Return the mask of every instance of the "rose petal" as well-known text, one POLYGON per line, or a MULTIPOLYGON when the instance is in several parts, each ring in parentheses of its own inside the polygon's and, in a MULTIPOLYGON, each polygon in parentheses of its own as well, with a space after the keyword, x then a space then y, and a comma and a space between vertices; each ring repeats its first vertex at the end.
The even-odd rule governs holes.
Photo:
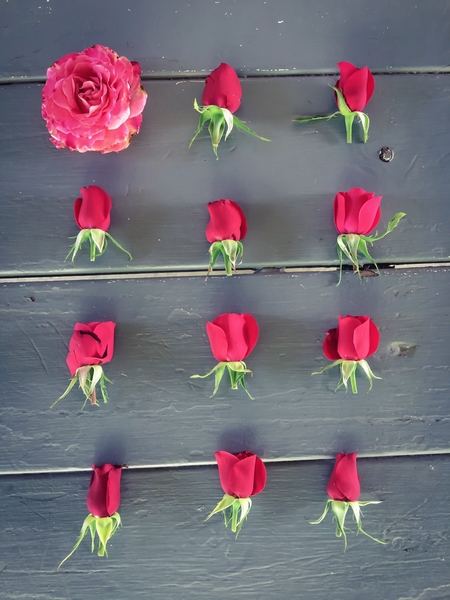
POLYGON ((230 473, 235 464, 239 461, 238 457, 232 454, 225 451, 218 451, 214 454, 218 465, 220 482, 223 490, 226 494, 235 495, 229 483, 229 479, 230 473))
POLYGON ((226 334, 221 327, 215 324, 216 323, 206 322, 206 329, 209 340, 212 353, 215 359, 221 362, 226 362, 228 359, 228 343, 226 334))
POLYGON ((338 337, 337 328, 327 330, 323 343, 323 352, 325 356, 331 360, 338 360, 341 358, 338 352, 338 337))

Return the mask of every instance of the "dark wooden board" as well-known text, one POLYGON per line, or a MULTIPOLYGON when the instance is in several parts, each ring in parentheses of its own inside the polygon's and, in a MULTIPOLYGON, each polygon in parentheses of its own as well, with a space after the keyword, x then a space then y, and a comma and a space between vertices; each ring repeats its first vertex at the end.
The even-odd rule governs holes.
POLYGON ((273 142, 266 143, 238 132, 219 148, 220 160, 215 161, 207 133, 187 149, 198 119, 191 103, 201 96, 201 82, 146 82, 149 99, 141 132, 128 149, 116 155, 80 154, 53 148, 40 113, 41 89, 40 84, 0 86, 0 97, 2 109, 0 167, 3 206, 0 227, 1 275, 13 275, 94 272, 140 272, 206 268, 208 244, 204 236, 208 201, 229 197, 240 203, 247 215, 250 230, 245 241, 245 267, 336 265, 336 235, 332 218, 332 201, 337 191, 360 186, 383 195, 381 230, 397 210, 408 214, 396 231, 375 246, 373 257, 381 263, 447 261, 450 255, 448 232, 450 221, 446 198, 450 187, 448 97, 448 75, 378 76, 376 93, 368 108, 371 119, 370 142, 346 145, 343 120, 297 125, 291 121, 297 115, 333 112, 334 101, 328 84, 335 82, 333 77, 274 78, 243 81, 245 103, 238 115, 273 142), (78 229, 73 218, 73 203, 81 187, 95 183, 107 189, 114 201, 111 232, 134 256, 133 262, 113 247, 93 264, 89 262, 86 249, 73 266, 63 261, 78 229), (380 147, 391 146, 395 152, 394 161, 385 164, 377 158, 380 147))
POLYGON ((448 343, 450 336, 450 316, 446 308, 450 283, 447 269, 390 270, 377 277, 360 281, 350 272, 345 273, 342 285, 336 288, 337 273, 254 275, 212 278, 205 284, 202 278, 80 281, 2 285, 1 291, 2 351, 0 362, 1 399, 0 416, 2 438, 1 471, 80 468, 96 456, 99 460, 114 445, 118 461, 134 465, 176 464, 211 460, 216 447, 226 444, 233 451, 244 442, 267 458, 328 456, 338 450, 346 439, 361 453, 376 455, 447 451, 449 418, 448 343), (324 331, 337 325, 337 314, 369 314, 382 331, 379 351, 368 360, 374 372, 383 378, 368 395, 365 377, 359 377, 360 394, 333 393, 339 378, 338 369, 311 378, 311 372, 330 362, 321 355, 324 331), (113 361, 104 367, 113 384, 109 386, 110 403, 81 410, 82 392, 75 389, 51 411, 48 406, 64 391, 70 377, 64 360, 75 322, 117 320, 116 348, 113 361), (190 380, 190 374, 205 373, 215 365, 205 333, 205 322, 224 312, 250 312, 260 325, 260 341, 246 363, 255 375, 247 380, 254 402, 241 391, 230 390, 225 379, 217 395, 210 400, 214 380, 190 380), (405 357, 398 354, 398 342, 412 346, 405 357))
POLYGON ((10 0, 1 4, 0 17, 2 32, 0 39, 1 77, 44 77, 48 66, 65 54, 78 51, 95 44, 105 44, 141 64, 145 75, 180 76, 187 72, 201 73, 213 69, 222 61, 229 62, 243 73, 317 72, 335 70, 337 61, 346 60, 363 65, 367 64, 375 70, 445 68, 450 62, 447 25, 450 8, 446 0, 413 3, 409 0, 376 0, 366 4, 357 0, 309 2, 294 2, 287 0, 168 0, 162 2, 136 1, 127 4, 119 0, 46 0, 10 0))
POLYGON ((407 458, 359 460, 362 490, 361 499, 384 500, 382 504, 365 507, 363 523, 366 531, 391 543, 382 546, 363 536, 348 533, 349 548, 344 555, 342 540, 335 537, 331 515, 319 526, 312 526, 305 520, 319 518, 326 501, 326 483, 332 468, 332 461, 268 465, 268 482, 265 490, 255 498, 251 512, 237 541, 218 515, 205 524, 205 518, 222 496, 216 468, 129 471, 123 473, 121 513, 123 526, 110 541, 108 559, 90 555, 90 544, 87 538, 58 573, 55 568, 72 547, 87 512, 85 501, 90 473, 0 477, 1 513, 1 566, 0 593, 2 598, 35 598, 41 600, 82 600, 95 597, 116 600, 143 598, 197 600, 306 598, 320 600, 354 600, 442 600, 450 596, 448 579, 449 529, 448 516, 450 461, 449 457, 416 457, 413 462, 407 458))

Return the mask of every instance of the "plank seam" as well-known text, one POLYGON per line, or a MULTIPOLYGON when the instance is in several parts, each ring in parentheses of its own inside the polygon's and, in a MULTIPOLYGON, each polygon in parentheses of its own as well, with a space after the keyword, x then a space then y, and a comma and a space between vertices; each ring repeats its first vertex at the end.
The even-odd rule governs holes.
MULTIPOLYGON (((339 77, 339 70, 309 71, 290 69, 268 70, 258 69, 257 72, 241 73, 238 72, 239 77, 243 79, 283 78, 302 77, 339 77)), ((187 81, 203 81, 210 71, 197 71, 194 70, 177 73, 166 73, 141 74, 141 81, 178 81, 181 83, 187 81)), ((371 70, 374 76, 395 75, 431 75, 450 74, 450 66, 436 67, 414 67, 371 70)), ((44 84, 47 78, 43 75, 37 76, 22 76, 0 77, 0 85, 22 84, 37 83, 44 84)))
MULTIPOLYGON (((156 279, 194 277, 206 277, 206 270, 192 270, 190 271, 139 272, 125 273, 80 274, 72 275, 68 274, 51 276, 45 275, 0 277, 0 284, 25 283, 83 281, 105 280, 156 279)), ((310 273, 333 272, 338 271, 339 267, 327 267, 316 266, 312 267, 266 267, 259 269, 238 269, 236 275, 266 275, 276 273, 284 274, 299 273, 310 273)), ((381 272, 394 270, 440 268, 446 268, 450 267, 450 262, 438 262, 428 263, 404 263, 396 265, 378 265, 381 272)), ((224 276, 226 271, 216 271, 209 275, 211 277, 224 276)), ((349 266, 343 270, 352 270, 349 266)))
MULTIPOLYGON (((358 453, 358 460, 379 458, 381 459, 390 458, 438 456, 445 456, 450 455, 450 448, 444 449, 424 451, 395 452, 383 454, 369 453, 358 453)), ((184 469, 202 467, 210 467, 217 466, 216 461, 196 461, 187 463, 166 463, 135 465, 126 465, 127 470, 149 470, 172 469, 184 469)), ((81 468, 70 467, 72 468, 49 469, 43 470, 37 469, 31 470, 9 471, 1 471, 0 477, 7 476, 40 475, 54 474, 83 473, 92 471, 91 467, 81 468)), ((263 459, 264 464, 271 464, 318 461, 327 461, 335 459, 335 455, 325 455, 317 455, 273 458, 263 459)))

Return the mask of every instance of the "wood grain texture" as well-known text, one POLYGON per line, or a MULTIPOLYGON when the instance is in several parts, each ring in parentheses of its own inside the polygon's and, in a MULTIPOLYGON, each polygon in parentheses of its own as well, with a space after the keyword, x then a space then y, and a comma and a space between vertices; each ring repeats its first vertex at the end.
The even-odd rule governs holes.
POLYGON ((206 285, 202 278, 84 281, 3 285, 0 292, 3 347, 0 362, 1 399, 0 412, 2 443, 1 470, 62 469, 87 465, 93 456, 104 462, 104 453, 115 447, 116 461, 134 465, 176 464, 211 460, 218 445, 235 452, 244 443, 267 458, 327 456, 338 450, 347 439, 358 453, 384 454, 448 450, 449 394, 448 373, 449 312, 441 308, 449 296, 448 268, 383 272, 382 277, 359 280, 349 271, 337 289, 337 273, 255 275, 211 278, 206 285), (113 382, 109 387, 110 403, 82 410, 81 390, 75 389, 51 411, 48 407, 67 387, 69 375, 65 360, 74 322, 117 320, 115 355, 104 371, 113 382), (311 378, 311 373, 330 362, 321 355, 324 332, 337 324, 337 314, 369 314, 381 330, 380 348, 368 361, 376 375, 382 376, 368 395, 366 378, 359 377, 360 394, 333 393, 339 379, 338 369, 311 378), (205 333, 205 322, 224 312, 251 312, 260 324, 260 340, 246 363, 255 375, 247 381, 254 402, 241 391, 230 390, 225 379, 217 395, 211 399, 213 379, 191 380, 189 375, 205 373, 215 365, 205 333), (399 351, 399 343, 411 346, 405 356, 399 351))
POLYGON ((326 502, 325 486, 332 468, 332 461, 277 465, 268 465, 267 489, 254 498, 253 507, 237 541, 218 515, 205 524, 204 519, 222 496, 216 468, 130 471, 123 472, 121 514, 123 524, 109 544, 109 559, 90 554, 90 542, 86 539, 58 573, 55 568, 72 547, 87 512, 85 500, 90 478, 87 474, 0 477, 2 568, 0 591, 2 598, 35 598, 41 600, 81 600, 94 597, 119 600, 151 597, 156 600, 264 599, 297 598, 329 600, 331 589, 333 600, 423 600, 448 598, 449 592, 447 563, 449 534, 448 516, 450 461, 449 457, 417 457, 417 458, 358 460, 362 489, 361 499, 384 500, 382 504, 365 507, 363 522, 366 531, 391 543, 382 546, 363 536, 349 533, 349 547, 344 555, 342 540, 335 538, 331 515, 319 526, 309 525, 306 519, 318 518, 326 502))
POLYGON ((446 0, 413 3, 408 0, 375 0, 367 4, 357 0, 309 2, 294 2, 286 0, 207 0, 150 2, 143 0, 125 3, 120 0, 47 0, 10 0, 1 4, 0 15, 3 33, 0 37, 1 77, 45 76, 46 69, 55 61, 68 53, 79 51, 94 44, 104 44, 133 60, 139 61, 146 75, 179 75, 188 72, 199 73, 213 69, 224 60, 246 74, 292 71, 334 71, 337 61, 344 60, 382 70, 446 67, 450 61, 447 26, 450 9, 446 0))
POLYGON ((329 85, 335 78, 309 77, 244 80, 244 103, 238 115, 273 142, 266 143, 238 132, 219 148, 220 161, 215 161, 207 132, 188 149, 198 118, 192 107, 193 98, 201 98, 202 82, 146 82, 149 99, 141 132, 126 150, 117 155, 79 154, 53 148, 40 113, 41 85, 0 86, 0 103, 4 117, 0 129, 3 142, 0 152, 3 216, 0 226, 0 275, 158 271, 206 268, 208 245, 204 232, 208 219, 207 202, 228 197, 240 203, 247 215, 249 226, 243 267, 337 265, 332 207, 335 192, 361 186, 383 195, 381 230, 398 210, 408 214, 397 229, 374 247, 373 257, 381 263, 447 261, 450 256, 449 230, 450 219, 445 200, 450 184, 450 156, 447 146, 450 128, 448 117, 448 75, 377 76, 377 89, 368 109, 371 119, 369 143, 346 145, 343 119, 298 125, 291 120, 301 114, 329 113, 335 109, 329 85), (133 254, 133 262, 113 246, 96 262, 90 264, 86 248, 73 265, 63 262, 78 228, 73 218, 73 203, 81 187, 95 183, 105 188, 115 201, 110 232, 133 254), (391 163, 382 163, 377 156, 382 145, 394 148, 395 156, 391 163))

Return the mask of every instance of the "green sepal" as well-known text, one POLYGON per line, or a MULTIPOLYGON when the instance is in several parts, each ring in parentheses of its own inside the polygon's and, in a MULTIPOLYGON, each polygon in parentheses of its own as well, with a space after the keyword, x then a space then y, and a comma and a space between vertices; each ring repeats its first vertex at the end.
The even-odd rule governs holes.
POLYGON ((91 228, 93 229, 82 229, 77 236, 75 242, 70 249, 65 259, 65 262, 72 254, 72 264, 76 256, 85 241, 89 241, 90 245, 90 261, 92 262, 106 251, 107 245, 107 238, 117 246, 121 250, 127 254, 132 259, 131 254, 126 250, 107 232, 101 229, 91 228))
POLYGON ((92 542, 91 547, 91 551, 94 552, 95 546, 95 534, 96 532, 99 538, 98 551, 98 556, 108 556, 106 547, 107 543, 120 525, 121 521, 120 515, 116 512, 112 516, 103 518, 97 517, 90 514, 86 518, 83 524, 78 538, 71 552, 61 562, 56 570, 59 570, 62 565, 77 549, 86 535, 88 530, 90 531, 92 542))
POLYGON ((351 111, 346 102, 341 90, 334 86, 330 86, 335 91, 339 112, 344 116, 346 129, 346 135, 347 143, 352 143, 352 130, 355 117, 358 116, 363 130, 363 140, 365 144, 368 140, 368 136, 370 121, 368 115, 360 111, 351 111))
POLYGON ((69 385, 64 393, 49 407, 52 408, 62 399, 67 396, 74 386, 77 381, 85 396, 85 401, 82 407, 83 409, 88 401, 93 405, 98 405, 96 389, 98 383, 104 404, 108 402, 108 395, 105 382, 112 383, 105 375, 101 365, 89 365, 87 366, 79 367, 76 372, 75 376, 71 378, 69 385))
POLYGON ((235 127, 263 141, 269 142, 272 141, 268 139, 258 135, 257 133, 252 130, 242 121, 234 115, 233 116, 233 122, 235 127))
POLYGON ((365 241, 373 244, 373 242, 377 241, 383 238, 395 229, 398 225, 401 219, 406 216, 406 213, 400 212, 395 214, 393 218, 388 223, 385 233, 378 235, 378 232, 375 233, 375 236, 362 236, 365 241))
POLYGON ((213 393, 210 397, 214 397, 217 392, 226 369, 228 369, 231 385, 231 389, 238 389, 239 385, 245 390, 250 399, 254 399, 247 390, 244 378, 246 373, 250 373, 252 376, 252 371, 248 370, 244 361, 234 362, 220 362, 212 369, 204 375, 198 375, 200 374, 193 375, 189 378, 206 378, 215 373, 215 385, 213 393))
POLYGON ((362 518, 362 512, 360 509, 361 506, 365 506, 371 504, 380 504, 382 501, 358 501, 354 502, 350 502, 349 505, 352 509, 357 526, 357 534, 361 533, 368 537, 374 541, 383 545, 387 545, 390 543, 381 540, 372 536, 363 530, 361 516, 362 518))
POLYGON ((219 255, 222 254, 224 262, 225 269, 227 276, 231 276, 234 270, 236 272, 236 264, 239 259, 239 265, 242 261, 243 255, 243 246, 242 242, 233 240, 224 240, 218 241, 212 243, 209 249, 210 261, 209 263, 208 276, 212 271, 219 255))
POLYGON ((224 515, 224 523, 227 528, 231 523, 231 529, 233 533, 236 533, 236 538, 237 538, 244 522, 250 511, 252 504, 251 498, 236 498, 227 494, 225 494, 221 501, 217 505, 213 511, 209 514, 205 521, 209 520, 213 515, 223 511, 224 515))
POLYGON ((369 381, 369 386, 368 393, 372 388, 372 379, 382 379, 381 377, 375 376, 366 360, 359 360, 361 361, 339 359, 324 367, 317 372, 313 372, 312 375, 316 375, 321 374, 327 370, 336 366, 340 365, 340 379, 335 391, 336 391, 343 385, 348 392, 348 383, 349 381, 353 394, 357 393, 356 373, 358 365, 362 369, 369 381))
POLYGON ((205 124, 209 121, 208 129, 211 138, 212 146, 216 159, 218 159, 217 148, 223 136, 226 141, 231 132, 234 127, 252 135, 264 141, 271 141, 258 135, 227 109, 212 105, 200 107, 195 98, 194 103, 194 108, 200 115, 198 126, 196 131, 189 145, 189 149, 202 130, 205 124))
POLYGON ((304 116, 296 118, 293 120, 294 122, 303 123, 318 120, 329 120, 332 118, 341 114, 339 110, 336 112, 329 115, 323 115, 312 117, 304 116))
POLYGON ((333 519, 336 521, 336 537, 343 537, 344 541, 344 552, 347 547, 347 540, 346 531, 351 531, 349 528, 345 527, 345 519, 349 508, 352 508, 354 519, 357 525, 357 534, 361 532, 368 537, 373 540, 386 546, 389 543, 380 540, 366 533, 362 528, 362 523, 361 519, 362 513, 359 507, 371 504, 378 504, 382 501, 360 501, 350 502, 328 499, 323 513, 320 518, 315 521, 309 521, 310 524, 320 524, 325 518, 330 509, 331 509, 334 515, 333 519))

